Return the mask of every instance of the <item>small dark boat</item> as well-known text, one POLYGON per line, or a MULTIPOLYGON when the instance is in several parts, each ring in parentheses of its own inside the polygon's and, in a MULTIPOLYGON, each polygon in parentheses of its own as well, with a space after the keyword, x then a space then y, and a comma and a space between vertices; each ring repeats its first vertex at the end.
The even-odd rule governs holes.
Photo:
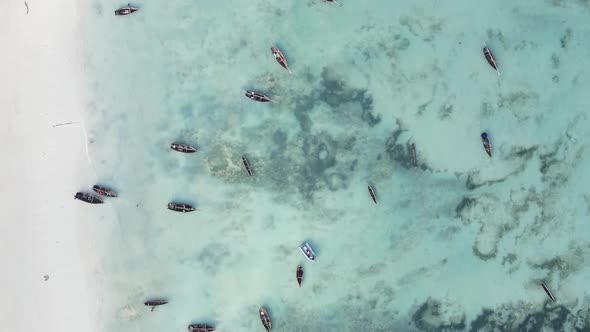
POLYGON ((485 133, 485 132, 481 134, 481 138, 483 143, 484 148, 489 157, 493 156, 492 155, 492 149, 487 133, 485 133))
POLYGON ((415 143, 411 143, 410 148, 411 158, 412 166, 415 167, 417 166, 417 157, 415 143))
POLYGON ((263 325, 268 332, 271 332, 272 327, 272 323, 267 311, 264 307, 261 307, 259 310, 260 318, 263 325))
POLYGON ((316 258, 316 254, 315 253, 311 247, 308 242, 303 242, 299 247, 302 252, 306 257, 309 260, 313 262, 316 258))
POLYGON ((248 90, 246 91, 245 92, 245 96, 253 100, 260 102, 269 102, 274 101, 264 94, 257 92, 249 90, 248 90))
POLYGON ((192 153, 197 152, 197 148, 194 147, 187 144, 179 143, 172 143, 170 147, 172 149, 179 152, 186 153, 192 153))
POLYGON ((76 199, 92 204, 100 204, 104 203, 102 199, 97 196, 94 195, 89 193, 77 192, 75 195, 75 199, 76 199))
POLYGON ((377 201, 375 192, 373 188, 371 187, 373 186, 368 185, 368 190, 371 197, 375 204, 377 204, 377 201))
POLYGON ((496 61, 493 55, 490 50, 484 42, 483 53, 486 59, 490 66, 494 68, 499 76, 500 74, 499 70, 498 69, 496 61))
POLYGON ((272 53, 278 63, 290 73, 292 73, 288 67, 288 64, 286 59, 284 55, 280 49, 276 46, 272 45, 271 48, 272 53))
POLYGON ((544 282, 541 282, 540 284, 545 292, 552 302, 556 302, 556 300, 552 293, 550 292, 548 288, 544 282))
POLYGON ((253 175, 249 162, 245 156, 242 156, 242 161, 249 176, 251 176, 253 175))
POLYGON ((98 185, 94 185, 93 188, 94 191, 100 195, 106 196, 109 197, 118 197, 117 193, 111 189, 103 186, 98 185))
POLYGON ((192 324, 188 326, 188 331, 191 332, 206 332, 215 331, 215 327, 207 324, 192 324))
POLYGON ((302 267, 300 266, 298 266, 296 272, 296 278, 300 288, 301 286, 301 285, 303 278, 303 274, 304 272, 302 267))
POLYGON ((179 212, 183 212, 183 213, 195 211, 196 209, 190 205, 188 204, 183 203, 179 203, 171 202, 172 203, 168 203, 168 209, 179 212))
POLYGON ((167 304, 168 302, 168 301, 160 299, 156 299, 158 300, 149 300, 145 302, 144 301, 144 305, 150 307, 150 311, 154 311, 155 307, 167 304))
POLYGON ((328 3, 334 3, 340 6, 341 6, 341 4, 334 0, 323 0, 323 2, 328 3))
POLYGON ((132 7, 129 3, 128 5, 115 10, 115 15, 118 16, 122 16, 131 14, 139 10, 140 9, 136 7, 132 7))

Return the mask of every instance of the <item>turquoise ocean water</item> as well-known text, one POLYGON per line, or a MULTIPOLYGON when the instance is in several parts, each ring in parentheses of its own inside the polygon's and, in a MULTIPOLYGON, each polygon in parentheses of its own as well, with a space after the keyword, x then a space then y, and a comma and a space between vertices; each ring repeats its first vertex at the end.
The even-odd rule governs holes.
POLYGON ((256 310, 264 305, 272 317, 274 331, 590 331, 589 252, 590 175, 588 106, 590 41, 590 6, 587 1, 363 1, 341 0, 341 7, 316 0, 148 1, 133 3, 142 9, 129 17, 114 17, 113 10, 126 3, 93 0, 88 6, 90 101, 85 113, 89 128, 90 151, 99 182, 115 187, 121 195, 96 208, 102 222, 97 229, 100 263, 96 275, 100 289, 99 323, 103 331, 184 331, 191 322, 215 323, 218 331, 264 331, 256 310), (192 203, 200 210, 185 215, 166 210, 166 203, 176 200, 192 203), (269 47, 275 43, 284 51, 293 72, 292 76, 275 62, 269 47), (242 95, 245 88, 267 93, 278 103, 255 103, 242 95), (200 152, 187 156, 168 149, 174 140, 196 145, 200 152), (481 48, 485 41, 499 62, 500 77, 484 60, 481 48), (309 263, 297 248, 306 239, 318 253, 317 262, 309 263), (150 297, 166 297, 170 303, 151 312, 142 303, 150 297), (479 134, 488 131, 494 148, 491 160, 484 152, 479 134), (239 158, 244 154, 249 158, 255 176, 248 178, 239 158), (306 271, 302 289, 296 286, 295 270, 300 263, 306 271), (558 300, 552 304, 538 284, 543 279, 558 300), (374 185, 380 204, 372 204, 366 185, 374 185), (412 167, 410 145, 415 143, 418 166, 412 167))

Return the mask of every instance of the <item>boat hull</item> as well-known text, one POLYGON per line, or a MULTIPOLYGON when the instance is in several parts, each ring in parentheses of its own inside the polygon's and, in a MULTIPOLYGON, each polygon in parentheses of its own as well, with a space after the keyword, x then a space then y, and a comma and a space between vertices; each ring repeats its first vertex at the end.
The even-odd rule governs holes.
POLYGON ((77 199, 85 202, 91 204, 100 204, 104 203, 102 199, 92 194, 87 193, 77 192, 75 195, 75 199, 77 199))
POLYGON ((173 150, 183 153, 194 153, 198 151, 197 148, 194 147, 190 145, 181 143, 172 143, 170 147, 173 150))
POLYGON ((97 185, 94 185, 93 188, 94 191, 99 194, 104 196, 111 197, 118 197, 118 194, 112 190, 112 189, 97 185))
POLYGON ((259 310, 259 313, 261 321, 267 332, 271 332, 272 328, 272 322, 268 314, 267 310, 263 307, 262 306, 259 310))
POLYGON ((315 253, 311 247, 308 242, 303 242, 299 247, 299 248, 306 258, 310 261, 314 262, 316 258, 316 254, 315 253))
POLYGON ((300 266, 298 266, 296 272, 296 279, 298 283, 299 287, 301 287, 301 285, 303 278, 303 274, 304 272, 302 267, 300 266))
POLYGON ((170 204, 169 202, 167 208, 170 210, 178 212, 186 213, 187 212, 191 212, 196 210, 195 208, 188 204, 183 203, 179 203, 171 202, 170 204))

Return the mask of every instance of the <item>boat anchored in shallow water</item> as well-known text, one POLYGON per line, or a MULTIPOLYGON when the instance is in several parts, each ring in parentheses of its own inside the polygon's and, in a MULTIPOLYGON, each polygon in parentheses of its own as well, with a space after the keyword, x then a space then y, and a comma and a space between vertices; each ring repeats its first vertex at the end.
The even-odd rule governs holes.
POLYGON ((139 10, 139 8, 138 7, 134 7, 129 4, 126 6, 122 7, 118 9, 114 12, 116 16, 123 16, 131 14, 139 10))
POLYGON ((342 6, 341 4, 334 0, 322 0, 323 2, 328 3, 334 3, 338 5, 338 6, 342 6))
POLYGON ((194 153, 198 151, 197 148, 194 147, 190 145, 181 143, 172 143, 170 147, 172 149, 179 152, 186 153, 194 153))
POLYGON ((149 300, 145 302, 144 301, 144 305, 150 307, 150 311, 154 311, 155 307, 167 304, 168 302, 167 300, 157 299, 153 300, 149 300))
POLYGON ((309 260, 313 262, 316 258, 316 254, 315 253, 308 242, 303 242, 299 247, 302 252, 306 257, 309 260))
POLYGON ((368 185, 368 189, 370 196, 371 197, 375 204, 377 204, 377 201, 375 192, 371 185, 368 185))
POLYGON ((292 73, 288 66, 287 60, 282 52, 277 46, 273 45, 272 47, 271 45, 271 51, 277 62, 285 69, 291 74, 292 73))
POLYGON ((267 332, 271 332, 272 327, 272 323, 267 311, 264 307, 262 307, 259 309, 259 313, 261 321, 267 332))
POLYGON ((253 175, 253 173, 248 160, 244 155, 241 157, 244 166, 246 170, 248 175, 251 176, 253 175))
POLYGON ((297 268, 296 273, 296 277, 299 287, 301 287, 301 285, 303 278, 304 271, 302 267, 302 266, 299 265, 297 268))
POLYGON ((109 197, 118 197, 118 195, 116 192, 109 188, 102 186, 98 185, 94 185, 92 189, 97 193, 100 195, 106 196, 109 197))
POLYGON ((481 137, 485 152, 487 153, 489 157, 492 157, 492 147, 487 134, 486 132, 485 132, 481 134, 481 137))
POLYGON ((195 211, 196 209, 190 205, 185 203, 181 203, 171 202, 169 203, 168 204, 168 209, 179 212, 183 212, 183 213, 195 211))
POLYGON ((102 199, 97 196, 94 195, 89 193, 77 192, 75 195, 75 199, 76 199, 92 204, 100 204, 104 203, 102 199))
POLYGON ((492 68, 495 69, 499 77, 500 74, 495 58, 485 42, 484 41, 483 53, 487 61, 492 68))
POLYGON ((211 325, 206 324, 202 324, 198 323, 200 324, 192 324, 188 326, 188 332, 208 332, 215 331, 215 327, 211 325))
POLYGON ((262 102, 271 102, 274 100, 272 100, 266 95, 262 93, 249 90, 248 90, 244 92, 245 96, 255 101, 262 102))
POLYGON ((552 302, 556 302, 556 300, 552 293, 550 292, 548 288, 544 282, 540 282, 540 284, 547 295, 552 302))

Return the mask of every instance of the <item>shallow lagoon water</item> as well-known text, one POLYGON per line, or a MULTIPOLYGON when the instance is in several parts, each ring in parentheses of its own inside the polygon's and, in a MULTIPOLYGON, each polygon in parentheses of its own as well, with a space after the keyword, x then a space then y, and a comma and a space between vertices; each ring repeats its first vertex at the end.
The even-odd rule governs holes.
POLYGON ((583 1, 520 4, 504 1, 482 4, 417 1, 409 3, 343 1, 342 8, 317 1, 267 1, 142 3, 140 12, 127 17, 114 17, 112 10, 122 4, 111 1, 93 2, 89 8, 91 90, 94 97, 87 110, 91 156, 100 181, 114 186, 121 195, 101 207, 99 283, 103 290, 100 315, 104 331, 184 330, 190 322, 214 322, 220 331, 263 330, 256 310, 263 305, 269 310, 275 331, 541 331, 590 329, 587 259, 590 199, 587 174, 589 137, 586 92, 590 84, 584 61, 590 54, 588 8, 583 1), (177 199, 195 205, 199 211, 184 215, 166 210, 166 203, 177 199), (245 88, 265 92, 279 103, 258 104, 242 96, 245 88), (498 77, 485 61, 480 48, 485 40, 496 57, 502 75, 498 77), (294 74, 290 75, 276 63, 269 49, 273 43, 282 49, 294 74), (173 140, 196 145, 200 152, 186 156, 168 149, 173 140), (150 313, 141 303, 152 296, 169 298, 170 303, 150 313), (318 254, 317 262, 309 263, 296 247, 306 239, 318 254), (479 134, 487 130, 494 148, 491 159, 484 153, 479 134), (551 304, 537 282, 544 279, 558 300, 551 304), (306 271, 302 289, 297 287, 294 272, 299 263, 306 271), (239 159, 246 154, 255 174, 248 177, 239 159), (375 206, 367 193, 367 183, 375 187, 379 203, 375 206), (418 166, 412 167, 409 146, 416 144, 418 166))

